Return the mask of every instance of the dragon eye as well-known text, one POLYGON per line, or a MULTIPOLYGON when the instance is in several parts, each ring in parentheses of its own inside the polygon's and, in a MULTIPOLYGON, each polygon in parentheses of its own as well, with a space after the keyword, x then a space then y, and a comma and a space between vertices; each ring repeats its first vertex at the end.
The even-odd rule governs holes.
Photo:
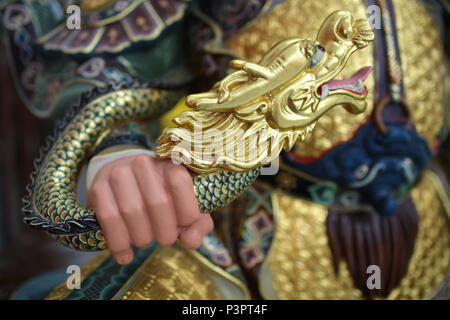
POLYGON ((325 52, 325 48, 321 45, 319 44, 315 47, 315 51, 311 59, 310 66, 311 67, 318 63, 322 58, 325 52))
POLYGON ((367 176, 368 173, 370 168, 369 167, 369 166, 365 164, 360 166, 354 171, 354 174, 355 178, 360 179, 361 179, 367 176))

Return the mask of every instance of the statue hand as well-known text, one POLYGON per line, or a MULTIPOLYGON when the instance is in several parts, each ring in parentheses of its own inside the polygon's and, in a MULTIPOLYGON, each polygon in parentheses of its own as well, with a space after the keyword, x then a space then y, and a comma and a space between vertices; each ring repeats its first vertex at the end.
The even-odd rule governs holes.
POLYGON ((129 264, 133 258, 132 245, 144 249, 154 240, 159 244, 165 246, 173 244, 178 238, 182 246, 189 249, 195 249, 199 247, 204 236, 213 230, 213 220, 209 214, 201 214, 195 196, 191 176, 183 166, 174 164, 171 160, 155 158, 143 154, 124 157, 111 162, 102 167, 96 175, 88 192, 87 201, 88 206, 95 208, 97 219, 103 231, 107 245, 117 263, 122 264, 129 264))

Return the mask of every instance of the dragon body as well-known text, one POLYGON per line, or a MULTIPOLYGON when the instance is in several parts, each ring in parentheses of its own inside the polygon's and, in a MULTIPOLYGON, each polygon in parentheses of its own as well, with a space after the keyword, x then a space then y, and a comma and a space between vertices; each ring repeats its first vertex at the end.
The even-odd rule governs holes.
MULTIPOLYGON (((94 210, 84 207, 78 203, 76 192, 78 177, 82 165, 104 135, 113 127, 121 122, 158 116, 172 107, 183 95, 184 91, 180 89, 148 88, 140 84, 129 87, 111 86, 103 91, 98 88, 88 96, 83 96, 79 105, 75 106, 57 130, 54 137, 49 138, 48 145, 41 150, 41 158, 35 163, 36 169, 32 176, 32 183, 28 186, 29 194, 24 200, 24 220, 27 225, 47 232, 67 246, 84 251, 93 251, 107 249, 101 230, 96 219, 94 210)), ((244 173, 228 172, 224 171, 214 175, 193 177, 195 192, 201 210, 210 212, 234 199, 246 189, 259 175, 259 168, 244 173)))
MULTIPOLYGON (((197 200, 202 211, 211 212, 233 200, 246 190, 259 175, 261 165, 276 158, 282 149, 289 150, 297 140, 304 138, 320 117, 334 106, 342 105, 351 112, 358 113, 365 110, 367 89, 362 83, 370 71, 370 67, 363 68, 349 79, 333 80, 347 62, 350 55, 357 50, 365 47, 374 37, 365 20, 354 20, 348 11, 337 11, 330 15, 322 25, 316 40, 291 39, 278 43, 257 65, 240 60, 232 60, 231 67, 239 69, 214 86, 209 92, 188 96, 186 103, 194 109, 184 112, 174 119, 175 127, 167 128, 158 140, 156 155, 162 158, 173 158, 174 150, 182 155, 182 163, 193 172, 193 183, 197 200), (218 151, 209 159, 203 159, 211 145, 216 150, 223 145, 223 140, 217 139, 207 144, 212 135, 207 129, 220 129, 226 139, 230 136, 238 137, 237 149, 242 151, 236 155, 218 151), (250 154, 248 150, 252 133, 265 131, 265 138, 259 140, 271 140, 249 160, 250 154), (201 125, 201 137, 196 139, 195 132, 197 122, 201 125)), ((173 106, 184 94, 183 89, 135 85, 130 87, 111 86, 106 90, 95 89, 91 96, 84 95, 77 107, 67 115, 63 125, 58 128, 55 136, 43 150, 25 200, 25 222, 30 226, 44 231, 52 235, 65 245, 84 251, 106 249, 106 244, 92 208, 85 208, 77 202, 76 193, 77 180, 81 169, 103 137, 115 126, 125 121, 140 120, 158 116, 173 106)))

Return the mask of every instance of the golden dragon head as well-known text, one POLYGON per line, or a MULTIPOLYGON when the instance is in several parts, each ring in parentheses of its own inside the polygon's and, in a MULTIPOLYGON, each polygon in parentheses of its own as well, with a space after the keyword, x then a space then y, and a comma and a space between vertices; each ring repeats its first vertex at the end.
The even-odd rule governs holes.
POLYGON ((374 38, 374 34, 365 19, 354 20, 349 11, 337 11, 330 15, 323 23, 318 34, 316 41, 310 41, 306 46, 305 50, 310 58, 304 69, 279 92, 272 103, 271 114, 273 121, 279 129, 301 128, 312 124, 326 112, 336 105, 341 105, 354 114, 362 112, 367 108, 366 98, 368 91, 363 82, 372 70, 371 66, 363 67, 348 79, 333 80, 345 66, 352 53, 367 46, 374 38))
POLYGON ((363 84, 373 67, 363 67, 349 79, 335 80, 336 75, 343 69, 352 53, 367 46, 374 38, 374 34, 365 19, 355 20, 348 11, 336 11, 325 20, 320 29, 316 41, 309 39, 287 39, 278 43, 256 64, 240 60, 231 61, 230 66, 236 70, 214 85, 210 91, 188 96, 185 103, 194 109, 182 113, 173 120, 177 127, 167 128, 158 140, 157 155, 163 158, 175 158, 197 173, 207 174, 220 170, 245 171, 269 162, 278 156, 282 149, 289 150, 298 139, 302 139, 313 129, 316 122, 323 114, 335 106, 342 105, 351 113, 362 113, 366 108, 367 87, 363 84))

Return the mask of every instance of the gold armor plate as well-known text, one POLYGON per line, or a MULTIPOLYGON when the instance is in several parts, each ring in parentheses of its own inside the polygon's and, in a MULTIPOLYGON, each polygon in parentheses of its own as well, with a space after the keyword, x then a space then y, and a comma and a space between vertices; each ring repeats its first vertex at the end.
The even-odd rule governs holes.
MULTIPOLYGON (((445 76, 445 67, 443 49, 438 28, 425 7, 416 1, 408 0, 398 0, 393 2, 396 18, 407 102, 411 109, 412 117, 418 133, 424 136, 431 148, 435 145, 437 134, 442 125, 443 117, 444 96, 442 83, 445 76), (414 16, 414 24, 409 23, 414 16)), ((238 55, 244 57, 250 61, 258 61, 267 50, 275 43, 287 37, 305 37, 316 32, 317 28, 316 22, 322 20, 333 11, 345 8, 350 11, 356 16, 361 17, 366 15, 366 7, 362 0, 342 0, 328 1, 325 6, 323 2, 311 0, 288 0, 276 6, 271 12, 253 25, 250 29, 230 43, 227 47, 238 55)), ((298 142, 295 152, 298 156, 307 157, 317 157, 330 148, 341 142, 349 140, 360 125, 368 120, 373 110, 375 86, 374 73, 365 82, 369 90, 367 97, 367 109, 361 114, 348 117, 344 110, 337 108, 331 110, 318 121, 313 132, 304 141, 298 142)), ((374 45, 369 43, 369 47, 352 56, 349 62, 341 73, 346 78, 356 71, 358 66, 365 65, 374 65, 374 45)))
MULTIPOLYGON (((272 198, 276 220, 276 227, 274 239, 268 258, 263 268, 267 271, 261 274, 271 278, 274 293, 260 285, 264 298, 295 299, 363 299, 360 291, 354 287, 350 274, 345 262, 341 263, 340 272, 337 276, 334 272, 332 260, 326 229, 327 207, 308 201, 299 199, 280 192, 274 192, 272 198)), ((436 176, 430 171, 426 171, 420 182, 412 191, 412 198, 418 213, 420 223, 414 251, 410 261, 407 273, 398 287, 391 292, 387 299, 422 299, 431 297, 443 281, 448 270, 450 255, 448 214, 444 207, 445 198, 440 201, 438 190, 440 182, 436 176)))
POLYGON ((219 299, 220 296, 213 283, 207 276, 205 272, 199 264, 183 250, 175 247, 158 247, 148 258, 118 293, 112 298, 122 300, 188 300, 219 299))

